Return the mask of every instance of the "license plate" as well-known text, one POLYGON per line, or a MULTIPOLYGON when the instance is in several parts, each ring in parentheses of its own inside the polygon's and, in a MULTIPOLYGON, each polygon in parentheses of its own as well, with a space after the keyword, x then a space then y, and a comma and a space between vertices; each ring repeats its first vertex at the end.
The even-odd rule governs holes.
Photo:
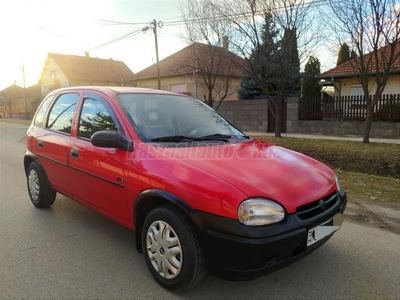
POLYGON ((340 229, 341 226, 343 222, 343 215, 341 214, 336 214, 333 219, 327 221, 314 228, 313 228, 308 231, 307 242, 307 247, 312 245, 317 242, 333 233, 340 229))

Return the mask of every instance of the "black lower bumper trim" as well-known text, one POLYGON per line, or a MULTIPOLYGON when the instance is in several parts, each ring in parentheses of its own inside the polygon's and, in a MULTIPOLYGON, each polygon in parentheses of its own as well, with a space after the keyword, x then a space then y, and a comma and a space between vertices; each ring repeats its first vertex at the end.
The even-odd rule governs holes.
POLYGON ((347 200, 344 191, 340 195, 340 201, 330 210, 311 220, 301 220, 294 214, 290 215, 282 222, 266 226, 253 227, 244 225, 235 220, 220 217, 202 212, 194 212, 192 216, 203 242, 205 252, 208 265, 212 273, 219 277, 231 280, 249 280, 274 271, 290 264, 311 253, 326 242, 333 234, 329 235, 310 246, 307 246, 308 230, 328 221, 338 214, 342 214, 346 206, 347 200))

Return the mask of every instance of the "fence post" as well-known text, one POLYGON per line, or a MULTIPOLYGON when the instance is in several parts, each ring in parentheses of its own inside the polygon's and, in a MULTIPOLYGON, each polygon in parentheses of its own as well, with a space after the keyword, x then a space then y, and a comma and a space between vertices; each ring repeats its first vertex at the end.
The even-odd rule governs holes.
POLYGON ((299 119, 299 104, 300 98, 298 97, 291 97, 287 98, 287 123, 286 121, 287 128, 287 132, 296 132, 296 124, 299 119))
POLYGON ((391 95, 393 94, 389 95, 389 121, 392 122, 394 121, 393 106, 393 95, 391 95))

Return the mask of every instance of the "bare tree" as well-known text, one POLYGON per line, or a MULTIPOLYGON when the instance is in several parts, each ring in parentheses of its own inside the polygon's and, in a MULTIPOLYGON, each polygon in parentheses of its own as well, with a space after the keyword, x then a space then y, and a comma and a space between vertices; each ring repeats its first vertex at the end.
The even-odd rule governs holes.
POLYGON ((192 59, 187 62, 194 71, 194 75, 200 85, 207 91, 207 95, 204 95, 204 100, 209 106, 213 107, 214 103, 218 103, 215 108, 218 109, 223 100, 235 93, 237 87, 233 86, 233 78, 241 77, 242 73, 240 67, 243 63, 243 59, 232 53, 228 50, 229 44, 229 40, 227 36, 229 30, 228 23, 216 15, 212 2, 205 0, 190 0, 180 7, 185 21, 186 31, 183 38, 191 44, 192 55, 192 59))
POLYGON ((390 74, 395 62, 400 59, 400 5, 397 0, 349 0, 343 1, 329 0, 332 11, 337 20, 335 29, 338 33, 339 39, 347 41, 351 48, 355 49, 359 57, 350 61, 352 67, 363 89, 367 107, 366 128, 363 137, 363 143, 369 143, 370 133, 373 119, 374 109, 384 90, 390 74))
POLYGON ((230 23, 231 27, 230 33, 231 45, 235 52, 245 59, 244 71, 247 76, 254 79, 262 91, 267 96, 270 106, 272 115, 275 120, 275 136, 281 137, 282 102, 293 82, 290 70, 294 67, 299 68, 300 62, 305 60, 315 50, 321 35, 321 30, 317 31, 311 30, 316 23, 317 18, 313 13, 313 1, 303 0, 227 0, 222 3, 216 0, 206 0, 222 18, 230 23), (267 37, 262 35, 271 30, 276 33, 275 37, 271 36, 267 37), (273 25, 274 29, 266 28, 273 25), (296 45, 295 50, 292 45, 296 45))

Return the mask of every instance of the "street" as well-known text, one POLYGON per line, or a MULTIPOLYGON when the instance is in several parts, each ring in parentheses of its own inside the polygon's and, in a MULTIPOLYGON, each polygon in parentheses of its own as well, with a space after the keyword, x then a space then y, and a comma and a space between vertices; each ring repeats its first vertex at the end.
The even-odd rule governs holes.
POLYGON ((26 188, 26 181, 22 163, 25 147, 26 125, 0 122, 0 299, 46 299, 169 299, 173 298, 220 299, 267 298, 278 299, 345 299, 349 298, 366 299, 399 299, 400 295, 400 235, 379 229, 358 224, 346 217, 343 227, 322 247, 307 257, 275 273, 248 282, 233 282, 221 280, 209 274, 199 286, 183 294, 174 294, 160 287, 153 279, 147 269, 142 255, 136 252, 133 232, 61 195, 57 195, 55 204, 49 209, 37 209, 31 204, 26 188))

